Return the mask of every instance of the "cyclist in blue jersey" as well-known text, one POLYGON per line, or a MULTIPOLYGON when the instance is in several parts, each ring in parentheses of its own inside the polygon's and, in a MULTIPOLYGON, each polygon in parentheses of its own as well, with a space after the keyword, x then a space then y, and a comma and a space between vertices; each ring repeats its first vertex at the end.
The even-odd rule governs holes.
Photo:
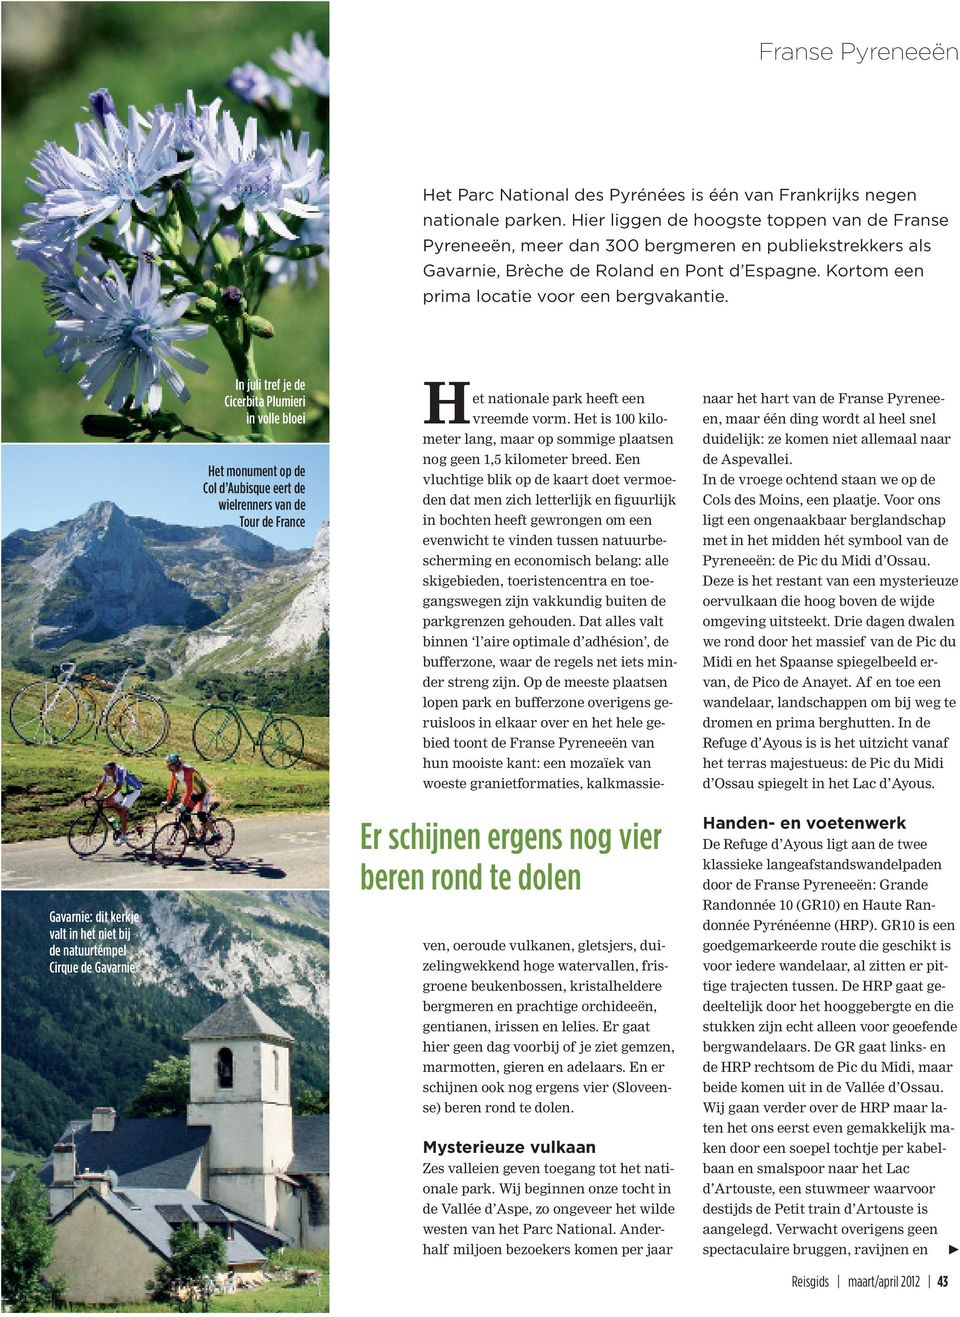
POLYGON ((112 761, 103 764, 103 774, 94 793, 94 799, 104 795, 104 810, 117 813, 119 820, 119 828, 114 831, 114 844, 119 846, 124 843, 127 831, 129 811, 140 795, 143 785, 141 781, 125 767, 112 761))

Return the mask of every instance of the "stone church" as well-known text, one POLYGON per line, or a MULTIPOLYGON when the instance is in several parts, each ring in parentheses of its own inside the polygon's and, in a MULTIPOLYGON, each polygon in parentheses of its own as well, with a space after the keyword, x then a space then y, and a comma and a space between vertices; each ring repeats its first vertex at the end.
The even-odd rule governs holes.
POLYGON ((39 1177, 47 1186, 56 1242, 48 1277, 66 1277, 68 1301, 105 1304, 139 1302, 159 1263, 169 1257, 169 1239, 176 1226, 188 1222, 201 1234, 216 1229, 225 1237, 228 1268, 236 1275, 259 1272, 268 1250, 290 1245, 315 1248, 328 1246, 328 1116, 294 1117, 291 1103, 290 1049, 294 1039, 244 995, 232 999, 186 1034, 190 1055, 190 1102, 185 1116, 150 1119, 123 1119, 110 1107, 95 1108, 90 1121, 69 1123, 39 1177))

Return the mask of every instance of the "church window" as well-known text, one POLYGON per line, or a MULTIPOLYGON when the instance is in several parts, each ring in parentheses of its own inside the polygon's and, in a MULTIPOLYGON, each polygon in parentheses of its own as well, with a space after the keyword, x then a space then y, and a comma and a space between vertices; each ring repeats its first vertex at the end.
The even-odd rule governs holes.
POLYGON ((280 1070, 279 1055, 276 1049, 273 1049, 273 1056, 274 1082, 274 1089, 279 1092, 280 1084, 280 1070))
POLYGON ((233 1055, 231 1049, 225 1047, 220 1049, 217 1055, 216 1071, 218 1087, 224 1089, 233 1088, 233 1055))

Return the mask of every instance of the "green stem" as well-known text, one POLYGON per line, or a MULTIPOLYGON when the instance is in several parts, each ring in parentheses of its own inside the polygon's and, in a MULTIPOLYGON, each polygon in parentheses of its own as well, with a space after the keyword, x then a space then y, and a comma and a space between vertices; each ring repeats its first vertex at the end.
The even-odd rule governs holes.
POLYGON ((199 283, 202 279, 201 261, 202 249, 199 253, 196 263, 192 263, 181 253, 173 249, 162 230, 151 215, 138 211, 135 216, 141 224, 158 239, 161 247, 161 253, 166 259, 174 261, 180 271, 188 277, 193 283, 199 283))
POLYGON ((202 239, 198 239, 199 244, 197 258, 197 268, 201 271, 204 256, 208 247, 212 244, 213 240, 224 228, 229 227, 233 221, 227 217, 220 215, 215 221, 202 239))
POLYGON ((217 329, 230 357, 236 380, 248 401, 246 411, 247 423, 251 430, 259 435, 262 442, 273 442, 264 419, 264 408, 259 393, 259 380, 255 362, 252 335, 238 319, 231 326, 217 329), (231 330, 236 327, 236 336, 231 330))

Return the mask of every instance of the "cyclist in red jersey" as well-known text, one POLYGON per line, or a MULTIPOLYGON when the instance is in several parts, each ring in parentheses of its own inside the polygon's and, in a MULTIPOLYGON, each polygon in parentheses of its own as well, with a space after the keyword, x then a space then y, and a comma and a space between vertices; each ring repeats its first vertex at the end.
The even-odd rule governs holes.
POLYGON ((210 785, 196 767, 183 762, 178 754, 172 753, 166 756, 166 761, 171 773, 171 777, 166 800, 168 806, 172 803, 178 784, 182 784, 181 802, 184 808, 191 812, 196 810, 196 815, 201 825, 200 837, 193 843, 200 846, 205 839, 210 822, 209 818, 212 794, 210 785))

